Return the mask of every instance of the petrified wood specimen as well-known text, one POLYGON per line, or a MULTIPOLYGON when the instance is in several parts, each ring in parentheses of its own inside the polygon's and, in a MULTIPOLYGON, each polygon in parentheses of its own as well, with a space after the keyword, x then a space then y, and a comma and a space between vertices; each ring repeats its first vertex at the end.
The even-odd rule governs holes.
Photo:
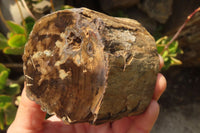
POLYGON ((149 104, 153 94, 155 84, 159 66, 159 60, 154 39, 137 21, 123 18, 116 18, 84 8, 74 9, 59 11, 41 18, 35 25, 26 45, 23 57, 24 65, 24 73, 26 78, 27 96, 32 100, 40 104, 42 109, 50 114, 55 114, 68 123, 89 122, 96 124, 103 123, 107 121, 111 121, 126 116, 137 115, 143 112, 149 104))

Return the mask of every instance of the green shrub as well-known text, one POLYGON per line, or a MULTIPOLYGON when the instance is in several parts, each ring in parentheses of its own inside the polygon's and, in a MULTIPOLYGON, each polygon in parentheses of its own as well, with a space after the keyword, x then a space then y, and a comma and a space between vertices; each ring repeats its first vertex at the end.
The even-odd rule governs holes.
POLYGON ((7 68, 2 64, 0 62, 0 129, 3 130, 9 125, 11 124, 15 117, 15 114, 17 109, 14 103, 16 96, 16 95, 20 93, 20 86, 17 84, 13 83, 9 83, 7 82, 10 71, 11 70, 7 68))
POLYGON ((179 46, 178 41, 174 41, 169 45, 170 46, 166 48, 168 49, 164 49, 171 39, 172 38, 170 38, 166 36, 162 37, 156 41, 157 49, 159 54, 163 57, 164 63, 164 67, 161 69, 166 70, 171 66, 176 65, 180 65, 183 63, 180 60, 176 59, 177 55, 179 54, 183 54, 183 52, 178 46, 178 44, 179 46))
MULTIPOLYGON (((14 120, 17 108, 15 104, 16 98, 17 95, 20 94, 21 89, 19 85, 15 83, 10 82, 8 78, 11 70, 7 68, 1 63, 0 64, 0 130, 5 130, 12 122, 14 120)), ((7 37, 0 33, 0 49, 4 54, 15 55, 22 55, 24 51, 24 47, 28 39, 28 36, 31 31, 33 26, 35 22, 32 18, 28 17, 25 21, 26 22, 24 27, 15 23, 11 21, 6 21, 7 25, 9 26, 11 30, 7 35, 7 37)))

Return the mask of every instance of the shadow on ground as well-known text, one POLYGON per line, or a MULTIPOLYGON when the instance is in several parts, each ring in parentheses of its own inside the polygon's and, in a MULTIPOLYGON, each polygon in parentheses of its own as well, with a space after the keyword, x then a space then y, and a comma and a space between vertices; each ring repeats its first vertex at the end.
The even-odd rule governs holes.
POLYGON ((161 107, 160 110, 160 114, 158 119, 151 133, 200 133, 200 68, 188 68, 174 67, 165 72, 164 74, 167 79, 168 83, 168 85, 167 89, 159 101, 161 107))

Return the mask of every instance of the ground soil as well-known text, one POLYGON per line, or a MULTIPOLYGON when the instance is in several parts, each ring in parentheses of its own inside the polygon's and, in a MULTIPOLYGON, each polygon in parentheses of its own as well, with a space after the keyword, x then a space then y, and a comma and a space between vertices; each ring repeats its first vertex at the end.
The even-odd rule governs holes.
POLYGON ((200 67, 198 68, 194 68, 172 67, 172 68, 165 72, 164 73, 165 76, 168 82, 167 86, 168 85, 166 90, 162 96, 159 101, 160 105, 160 114, 156 123, 152 131, 152 133, 200 133, 200 79, 200 67))

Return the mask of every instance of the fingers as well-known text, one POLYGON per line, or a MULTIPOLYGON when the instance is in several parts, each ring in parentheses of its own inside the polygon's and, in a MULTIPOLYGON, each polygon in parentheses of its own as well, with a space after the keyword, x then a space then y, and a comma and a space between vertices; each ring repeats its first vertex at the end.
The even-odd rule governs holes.
POLYGON ((100 125, 87 125, 85 126, 87 131, 87 132, 92 133, 111 133, 112 131, 110 124, 112 123, 107 122, 109 123, 105 123, 100 125))
POLYGON ((54 121, 46 120, 43 125, 44 125, 44 130, 43 128, 42 133, 74 133, 76 132, 74 126, 72 125, 68 125, 63 122, 59 121, 54 121))
POLYGON ((145 133, 143 132, 147 133, 150 132, 154 124, 157 119, 159 112, 159 105, 156 100, 152 100, 149 106, 146 111, 142 114, 138 116, 135 117, 132 123, 132 125, 129 130, 128 133, 145 133))
MULTIPOLYGON (((159 100, 160 97, 165 90, 167 85, 167 82, 164 76, 160 73, 159 73, 157 77, 157 79, 154 93, 153 98, 155 100, 159 100)), ((164 65, 164 61, 161 55, 159 55, 160 65, 159 69, 161 69, 164 65)))
POLYGON ((20 128, 23 128, 29 130, 36 130, 34 129, 41 130, 43 127, 43 125, 42 125, 45 118, 45 114, 47 113, 42 112, 39 105, 32 101, 27 98, 26 93, 26 87, 25 87, 22 93, 20 104, 18 109, 16 117, 14 123, 13 121, 14 125, 16 122, 20 128))
POLYGON ((165 91, 167 83, 165 82, 167 82, 165 78, 162 74, 159 73, 157 77, 157 79, 154 93, 153 98, 153 99, 158 100, 164 91, 165 91))
POLYGON ((127 133, 127 132, 131 125, 132 119, 129 118, 129 117, 125 117, 119 120, 114 121, 112 124, 112 129, 114 133, 127 133))
POLYGON ((88 123, 82 123, 72 124, 70 125, 66 124, 60 119, 54 115, 55 116, 49 117, 47 121, 46 120, 44 126, 45 126, 44 130, 45 129, 44 131, 43 129, 44 133, 48 133, 50 132, 55 133, 53 132, 65 133, 69 132, 70 133, 83 133, 92 132, 99 133, 110 132, 111 130, 109 124, 110 123, 106 123, 101 125, 95 126, 96 125, 91 125, 88 123))
POLYGON ((161 55, 159 55, 160 65, 159 69, 161 69, 164 65, 164 61, 161 55))

